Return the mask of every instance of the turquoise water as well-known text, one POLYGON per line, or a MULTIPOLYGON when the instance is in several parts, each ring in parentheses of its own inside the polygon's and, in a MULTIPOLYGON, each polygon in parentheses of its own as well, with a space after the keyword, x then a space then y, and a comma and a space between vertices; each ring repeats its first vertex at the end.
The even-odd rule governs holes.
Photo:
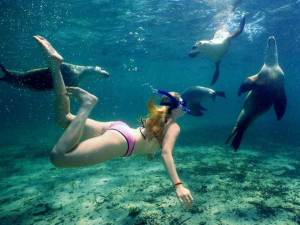
MULTIPOLYGON (((164 1, 160 0, 140 0, 116 1, 112 0, 74 1, 15 1, 1 0, 0 5, 1 10, 0 61, 7 68, 22 71, 47 65, 42 54, 32 36, 38 34, 47 38, 64 58, 66 62, 83 65, 100 65, 110 72, 111 77, 105 80, 94 78, 85 80, 79 85, 99 97, 99 102, 90 116, 101 121, 121 119, 136 127, 139 117, 146 114, 146 101, 153 96, 151 87, 182 92, 186 88, 193 85, 209 86, 214 67, 212 62, 203 58, 190 59, 187 55, 196 40, 211 38, 215 30, 222 25, 231 30, 235 30, 242 15, 246 15, 246 25, 243 33, 231 43, 230 49, 222 61, 220 78, 213 89, 226 91, 227 99, 217 99, 215 103, 207 104, 208 110, 203 117, 197 118, 186 116, 179 120, 181 134, 175 149, 174 156, 180 177, 191 190, 195 199, 193 208, 189 210, 181 208, 158 154, 153 162, 140 157, 119 159, 84 169, 56 169, 49 163, 48 154, 63 131, 54 122, 53 92, 33 92, 29 90, 20 90, 0 81, 0 114, 1 118, 0 141, 0 224, 300 224, 300 160, 299 78, 300 2, 296 0, 260 1, 240 1, 233 12, 234 1, 182 0, 164 1), (280 64, 285 73, 288 104, 284 118, 277 122, 273 108, 255 121, 246 134, 239 151, 235 153, 224 143, 234 124, 245 97, 237 97, 238 87, 245 78, 258 72, 262 66, 267 39, 271 34, 276 37, 280 64)), ((79 106, 75 104, 71 108, 75 111, 79 106)))

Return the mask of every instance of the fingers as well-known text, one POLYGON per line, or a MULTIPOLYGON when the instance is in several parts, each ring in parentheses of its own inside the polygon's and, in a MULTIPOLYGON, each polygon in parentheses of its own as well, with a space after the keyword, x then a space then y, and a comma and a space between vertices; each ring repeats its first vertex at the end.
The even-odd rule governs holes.
POLYGON ((183 199, 180 199, 180 201, 185 207, 190 208, 191 208, 192 204, 192 203, 189 199, 185 198, 181 198, 183 199))
POLYGON ((186 197, 185 195, 184 202, 186 207, 191 208, 192 204, 192 201, 189 195, 187 195, 186 197))
POLYGON ((181 204, 185 204, 183 199, 184 198, 180 197, 178 198, 181 204))
POLYGON ((187 193, 187 194, 180 196, 179 197, 180 202, 185 206, 188 208, 191 208, 192 206, 193 198, 190 193, 187 193))
POLYGON ((189 201, 193 202, 192 201, 194 200, 191 194, 189 192, 188 197, 189 201))
POLYGON ((191 194, 189 193, 187 197, 188 205, 189 208, 191 208, 193 203, 193 198, 191 194))

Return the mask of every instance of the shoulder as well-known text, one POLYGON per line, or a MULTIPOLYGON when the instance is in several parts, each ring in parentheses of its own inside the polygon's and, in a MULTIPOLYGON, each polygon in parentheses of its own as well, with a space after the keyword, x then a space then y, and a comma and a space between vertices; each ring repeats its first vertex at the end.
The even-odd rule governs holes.
POLYGON ((165 134, 171 134, 175 135, 174 134, 178 135, 180 132, 180 126, 175 122, 171 122, 169 123, 168 123, 166 127, 165 134))
POLYGON ((163 151, 172 151, 173 148, 178 137, 180 132, 180 128, 178 124, 174 122, 169 122, 171 123, 168 123, 164 133, 163 138, 161 144, 163 151))

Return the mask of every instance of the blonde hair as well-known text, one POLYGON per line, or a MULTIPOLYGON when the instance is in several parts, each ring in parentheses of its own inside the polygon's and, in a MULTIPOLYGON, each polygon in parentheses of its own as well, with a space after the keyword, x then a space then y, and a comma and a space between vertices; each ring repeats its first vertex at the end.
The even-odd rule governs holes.
MULTIPOLYGON (((156 105, 152 99, 148 103, 148 115, 146 118, 142 119, 143 124, 147 131, 148 135, 148 139, 156 138, 160 144, 163 140, 165 126, 167 122, 171 115, 171 109, 167 106, 156 105)), ((170 94, 179 100, 180 96, 178 93, 174 92, 170 92, 170 94)), ((161 99, 161 103, 165 103, 171 100, 167 97, 165 96, 161 99)))

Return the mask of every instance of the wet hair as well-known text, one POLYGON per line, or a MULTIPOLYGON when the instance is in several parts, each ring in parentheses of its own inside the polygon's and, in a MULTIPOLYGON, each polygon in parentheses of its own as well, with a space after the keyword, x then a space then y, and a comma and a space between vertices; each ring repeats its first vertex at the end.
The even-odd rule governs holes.
MULTIPOLYGON (((148 134, 148 139, 156 138, 160 144, 162 144, 164 133, 165 126, 167 122, 171 115, 172 110, 169 106, 161 105, 156 105, 152 99, 148 103, 148 115, 146 118, 142 119, 143 123, 143 125, 146 129, 148 134)), ((160 103, 168 103, 172 101, 166 96, 163 96, 160 103)), ((170 94, 179 100, 180 99, 180 95, 178 93, 174 92, 170 92, 170 94)))

